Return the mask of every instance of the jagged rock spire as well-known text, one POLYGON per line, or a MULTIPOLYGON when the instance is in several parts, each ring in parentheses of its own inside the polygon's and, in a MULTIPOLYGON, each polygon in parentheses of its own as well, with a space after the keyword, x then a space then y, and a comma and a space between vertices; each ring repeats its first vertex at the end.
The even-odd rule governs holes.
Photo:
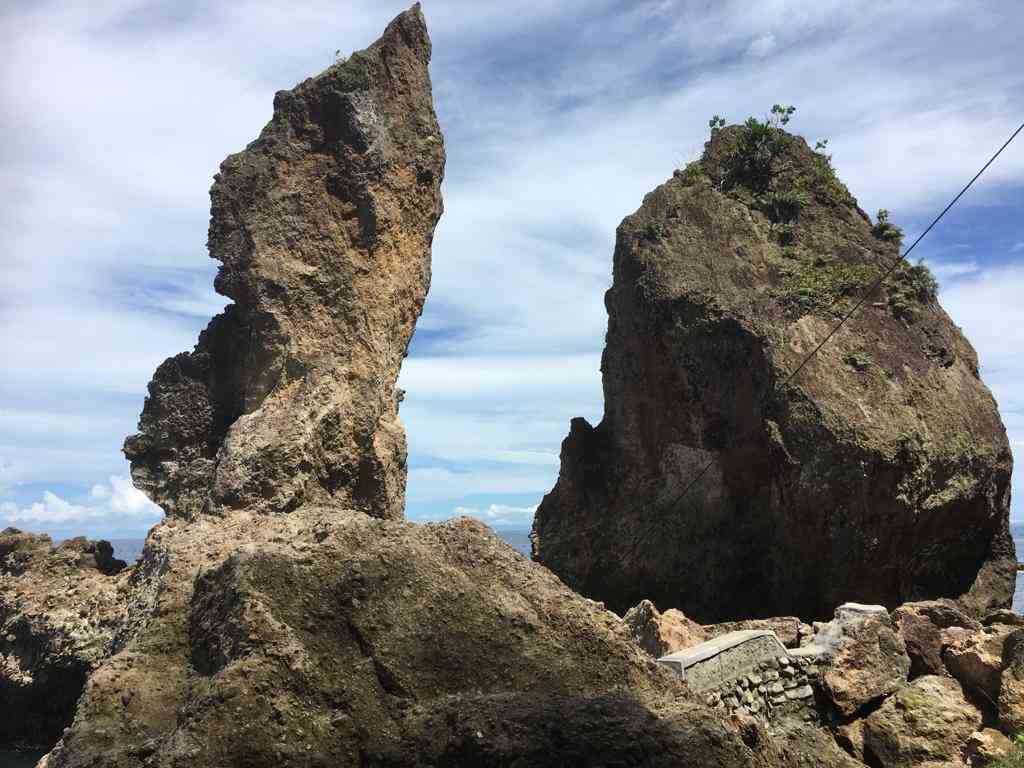
POLYGON ((168 359, 155 372, 136 433, 124 443, 134 482, 171 516, 189 519, 235 507, 280 514, 303 504, 330 501, 386 518, 403 515, 407 446, 398 414, 397 376, 429 286, 431 240, 442 209, 440 189, 445 157, 442 137, 433 108, 428 66, 432 46, 418 5, 394 19, 378 41, 274 99, 274 116, 254 142, 223 162, 211 190, 210 255, 222 263, 214 287, 234 302, 203 331, 194 350, 168 359))

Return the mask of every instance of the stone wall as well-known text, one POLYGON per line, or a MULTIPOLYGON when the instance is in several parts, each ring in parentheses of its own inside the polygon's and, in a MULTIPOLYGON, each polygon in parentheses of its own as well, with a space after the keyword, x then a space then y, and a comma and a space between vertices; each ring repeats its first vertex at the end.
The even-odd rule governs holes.
POLYGON ((815 695, 819 682, 818 668, 815 656, 781 655, 769 660, 761 662, 751 671, 720 683, 716 686, 704 691, 706 704, 729 714, 740 713, 761 717, 770 721, 782 716, 792 716, 808 720, 818 720, 815 695))
POLYGON ((820 688, 819 655, 815 648, 787 650, 771 630, 747 630, 733 632, 659 659, 660 663, 682 676, 692 691, 703 696, 707 705, 730 714, 741 713, 759 717, 769 722, 781 716, 788 716, 809 720, 819 720, 815 693, 820 688))

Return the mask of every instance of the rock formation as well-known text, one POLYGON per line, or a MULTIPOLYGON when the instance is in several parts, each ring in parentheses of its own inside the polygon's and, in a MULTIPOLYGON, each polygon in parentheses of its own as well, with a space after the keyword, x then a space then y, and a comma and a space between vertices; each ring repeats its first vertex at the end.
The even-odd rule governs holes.
POLYGON ((271 518, 240 512, 183 525, 171 519, 156 528, 148 541, 142 564, 163 563, 160 574, 136 579, 134 611, 144 616, 122 649, 92 675, 73 724, 46 763, 49 768, 88 766, 188 766, 507 765, 515 758, 529 765, 563 765, 570 755, 583 764, 623 764, 737 766, 769 764, 635 646, 618 617, 566 589, 552 574, 514 551, 479 523, 465 519, 430 526, 374 519, 360 513, 304 507, 291 515, 271 518))
POLYGON ((560 478, 537 510, 533 534, 534 556, 575 589, 621 613, 644 598, 703 622, 789 614, 821 620, 847 599, 893 607, 905 601, 949 597, 978 613, 1010 604, 1016 560, 1008 530, 1011 454, 995 402, 979 377, 975 352, 936 301, 934 283, 924 267, 902 264, 803 368, 799 367, 873 281, 899 257, 899 232, 883 217, 874 227, 833 173, 829 160, 777 126, 752 120, 745 125, 715 130, 702 158, 653 191, 617 229, 612 286, 605 296, 609 319, 602 369, 606 409, 598 427, 576 418, 562 446, 560 478))
POLYGON ((965 698, 959 686, 952 679, 933 676, 924 676, 917 679, 891 697, 864 720, 864 740, 865 762, 887 768, 932 768, 964 764, 962 759, 966 745, 972 734, 980 728, 982 721, 981 715, 965 698))
POLYGON ((119 595, 125 563, 113 557, 110 543, 71 539, 54 548, 49 536, 25 533, 9 528, 0 533, 0 713, 0 746, 51 746, 71 719, 88 674, 111 652, 115 631, 125 615, 119 595))
POLYGON ((273 117, 254 142, 223 162, 211 190, 210 255, 222 263, 214 286, 234 302, 212 320, 193 351, 170 358, 156 370, 136 434, 124 443, 134 482, 173 517, 195 519, 199 514, 241 509, 269 514, 288 512, 305 503, 336 503, 390 519, 403 515, 406 445, 398 414, 397 376, 430 282, 430 242, 442 209, 440 191, 445 155, 431 97, 428 70, 431 43, 417 13, 397 18, 379 41, 293 89, 275 94, 273 117))
POLYGON ((375 45, 275 99, 275 116, 256 143, 227 161, 214 187, 210 251, 224 262, 217 285, 237 302, 210 324, 195 351, 164 363, 153 380, 138 434, 126 443, 136 482, 169 511, 150 533, 140 561, 125 580, 120 622, 109 655, 90 675, 70 726, 41 765, 45 768, 201 768, 218 766, 627 765, 734 767, 797 764, 804 752, 796 743, 780 754, 757 723, 742 729, 693 699, 682 684, 640 650, 617 615, 571 591, 547 570, 520 555, 476 521, 417 526, 402 520, 404 446, 396 412, 395 377, 427 287, 430 234, 440 212, 441 142, 431 105, 427 64, 431 46, 418 8, 398 16, 375 45))
POLYGON ((680 610, 672 609, 661 612, 648 600, 644 600, 626 613, 623 620, 634 639, 643 649, 656 658, 687 648, 731 632, 745 630, 769 630, 774 632, 781 643, 788 648, 794 648, 813 634, 811 627, 802 623, 797 617, 777 617, 730 622, 708 625, 700 625, 686 617, 680 610))

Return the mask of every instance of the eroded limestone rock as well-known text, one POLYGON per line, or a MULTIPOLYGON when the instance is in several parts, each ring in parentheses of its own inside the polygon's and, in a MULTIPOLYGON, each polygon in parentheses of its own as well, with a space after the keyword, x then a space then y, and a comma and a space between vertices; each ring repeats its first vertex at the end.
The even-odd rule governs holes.
POLYGON ((71 721, 75 705, 90 672, 111 650, 115 633, 126 612, 122 594, 124 562, 114 558, 109 542, 70 538, 55 549, 49 536, 22 532, 9 527, 0 533, 0 715, 0 748, 13 745, 50 747, 71 721))
POLYGON ((708 639, 703 627, 687 618, 682 612, 672 609, 661 612, 648 600, 644 600, 626 613, 623 620, 632 635, 641 648, 655 658, 697 645, 708 639))
POLYGON ((863 730, 865 762, 885 768, 936 768, 963 765, 968 741, 982 723, 982 714, 966 700, 958 683, 950 678, 926 675, 918 678, 887 699, 880 708, 865 718, 863 730))
POLYGON ((1004 645, 1008 637, 1016 628, 1008 625, 993 625, 967 633, 960 633, 951 640, 943 652, 943 659, 950 674, 959 681, 966 691, 979 699, 979 704, 994 712, 1000 699, 1000 686, 1003 669, 1004 645))
POLYGON ((763 187, 736 173, 758 158, 739 154, 747 133, 739 126, 717 130, 700 161, 653 190, 617 230, 612 285, 605 298, 609 319, 602 369, 605 399, 604 419, 596 427, 577 417, 563 443, 559 479, 536 511, 533 555, 574 588, 620 612, 642 599, 678 608, 700 623, 787 614, 821 620, 849 598, 894 607, 908 600, 954 597, 977 613, 1010 605, 1017 563, 1008 529, 1011 453, 995 402, 979 376, 975 351, 937 303, 924 275, 907 265, 898 270, 784 388, 780 386, 832 329, 870 283, 900 255, 892 239, 879 236, 827 163, 796 136, 771 134, 782 146, 770 163, 763 187))
POLYGON ((383 518, 403 515, 407 447, 398 414, 397 376, 430 282, 430 245, 442 207, 440 191, 445 155, 431 97, 428 63, 432 47, 418 11, 399 16, 376 43, 290 90, 275 94, 273 117, 256 140, 223 162, 211 190, 210 255, 222 263, 214 286, 234 302, 210 322, 193 351, 168 359, 155 373, 136 434, 124 443, 134 482, 173 517, 193 519, 201 514, 243 509, 270 514, 288 512, 305 503, 335 503, 383 518))
MULTIPOLYGON (((981 626, 979 622, 966 614, 952 601, 924 601, 905 604, 892 611, 892 617, 898 632, 903 639, 911 660, 911 678, 926 674, 948 674, 941 656, 948 643, 944 639, 942 630, 957 627, 973 630, 980 630, 981 626)), ((947 633, 945 638, 949 639, 951 635, 947 633)))
POLYGON ((822 659, 822 691, 842 715, 847 717, 901 688, 907 681, 910 669, 910 661, 903 641, 897 633, 889 615, 882 606, 864 606, 857 604, 845 604, 837 609, 833 621, 823 626, 808 649, 814 647, 822 659))
POLYGON ((525 559, 478 522, 464 519, 429 526, 375 519, 358 512, 305 507, 286 517, 238 513, 183 524, 173 519, 160 524, 151 535, 135 583, 141 617, 122 648, 92 675, 72 726, 47 762, 48 768, 172 766, 387 765, 506 765, 518 758, 532 765, 563 765, 571 756, 586 764, 766 766, 770 756, 751 749, 715 713, 690 699, 684 687, 636 646, 619 618, 571 591, 545 569, 525 559))
POLYGON ((998 717, 1000 726, 1006 733, 1014 735, 1024 734, 1024 630, 1018 629, 1006 636, 1003 644, 1002 667, 998 697, 998 717))

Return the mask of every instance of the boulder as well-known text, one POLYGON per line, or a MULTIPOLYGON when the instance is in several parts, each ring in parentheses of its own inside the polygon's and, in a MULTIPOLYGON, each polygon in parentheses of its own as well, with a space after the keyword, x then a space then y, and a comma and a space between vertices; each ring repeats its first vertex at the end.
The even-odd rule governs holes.
POLYGON ((115 633, 126 612, 120 591, 125 582, 125 563, 113 557, 111 545, 105 541, 90 541, 83 538, 70 539, 53 548, 51 537, 8 528, 0 532, 0 713, 0 749, 11 746, 50 747, 71 721, 76 702, 91 671, 110 652, 115 633))
POLYGON ((942 653, 945 647, 942 630, 957 627, 977 630, 982 626, 978 621, 969 616, 952 601, 926 601, 907 603, 895 609, 892 614, 895 625, 907 648, 911 661, 911 678, 926 674, 948 674, 942 659, 942 653))
POLYGON ((865 763, 883 768, 934 768, 964 764, 966 746, 973 733, 981 727, 982 714, 966 700, 958 683, 950 678, 926 675, 916 679, 890 697, 875 711, 865 718, 863 727, 865 763))
POLYGON ((891 694, 906 684, 910 670, 910 660, 903 641, 884 607, 847 603, 837 609, 833 621, 824 625, 808 647, 816 649, 822 656, 821 667, 822 693, 843 717, 852 716, 869 704, 891 694))
POLYGON ((1024 630, 1016 629, 1006 637, 1003 645, 1002 662, 998 700, 998 713, 1000 726, 1006 734, 1015 735, 1024 734, 1024 630))
POLYGON ((269 514, 286 513, 306 503, 329 503, 390 519, 403 515, 407 450, 398 410, 401 396, 395 382, 429 286, 431 240, 442 209, 443 141, 433 107, 428 66, 432 46, 418 10, 396 17, 379 41, 290 90, 275 94, 273 116, 255 141, 223 162, 212 186, 209 255, 221 262, 214 287, 234 302, 210 322, 193 351, 170 358, 155 371, 136 434, 124 442, 133 481, 171 516, 186 519, 239 508, 269 514))
POLYGON ((649 600, 645 600, 629 610, 623 619, 633 637, 643 650, 656 658, 696 645, 708 639, 704 628, 688 619, 681 611, 670 609, 662 613, 649 600))
POLYGON ((1017 563, 1008 528, 1011 458, 1008 440, 994 400, 979 376, 975 351, 937 302, 934 283, 925 268, 902 265, 833 336, 832 331, 877 276, 899 257, 898 231, 870 221, 832 171, 827 158, 777 127, 746 125, 715 130, 702 158, 651 192, 617 230, 603 359, 604 415, 597 427, 576 417, 562 445, 559 478, 536 511, 532 554, 576 590, 620 612, 643 599, 676 607, 701 624, 782 614, 821 620, 849 597, 893 607, 910 600, 955 597, 976 614, 1011 605, 1017 563))
POLYGON ((998 705, 1003 667, 1004 643, 1016 627, 1009 625, 993 625, 968 633, 961 633, 950 642, 943 652, 943 660, 950 674, 960 682, 968 693, 976 698, 981 706, 994 712, 998 705))
POLYGON ((734 631, 751 630, 770 630, 774 632, 782 644, 788 648, 798 648, 802 641, 813 634, 812 628, 797 617, 788 616, 763 619, 753 619, 737 621, 723 622, 702 626, 708 640, 734 631))
POLYGON ((1010 609, 1001 609, 987 614, 981 622, 986 626, 1002 625, 1017 626, 1024 626, 1024 617, 1010 609))
POLYGON ((1013 750, 1013 744, 1004 734, 992 728, 985 728, 971 735, 965 747, 965 755, 971 768, 984 768, 1013 750))
POLYGON ((431 526, 376 519, 359 512, 304 507, 285 517, 238 513, 181 524, 173 519, 158 525, 149 538, 133 588, 133 610, 138 616, 122 648, 92 674, 73 723, 46 762, 47 768, 77 768, 97 764, 119 768, 310 765, 505 765, 626 764, 720 766, 768 765, 770 753, 752 749, 716 713, 691 699, 683 685, 636 646, 619 617, 567 589, 554 575, 513 550, 480 522, 464 518, 431 526))

